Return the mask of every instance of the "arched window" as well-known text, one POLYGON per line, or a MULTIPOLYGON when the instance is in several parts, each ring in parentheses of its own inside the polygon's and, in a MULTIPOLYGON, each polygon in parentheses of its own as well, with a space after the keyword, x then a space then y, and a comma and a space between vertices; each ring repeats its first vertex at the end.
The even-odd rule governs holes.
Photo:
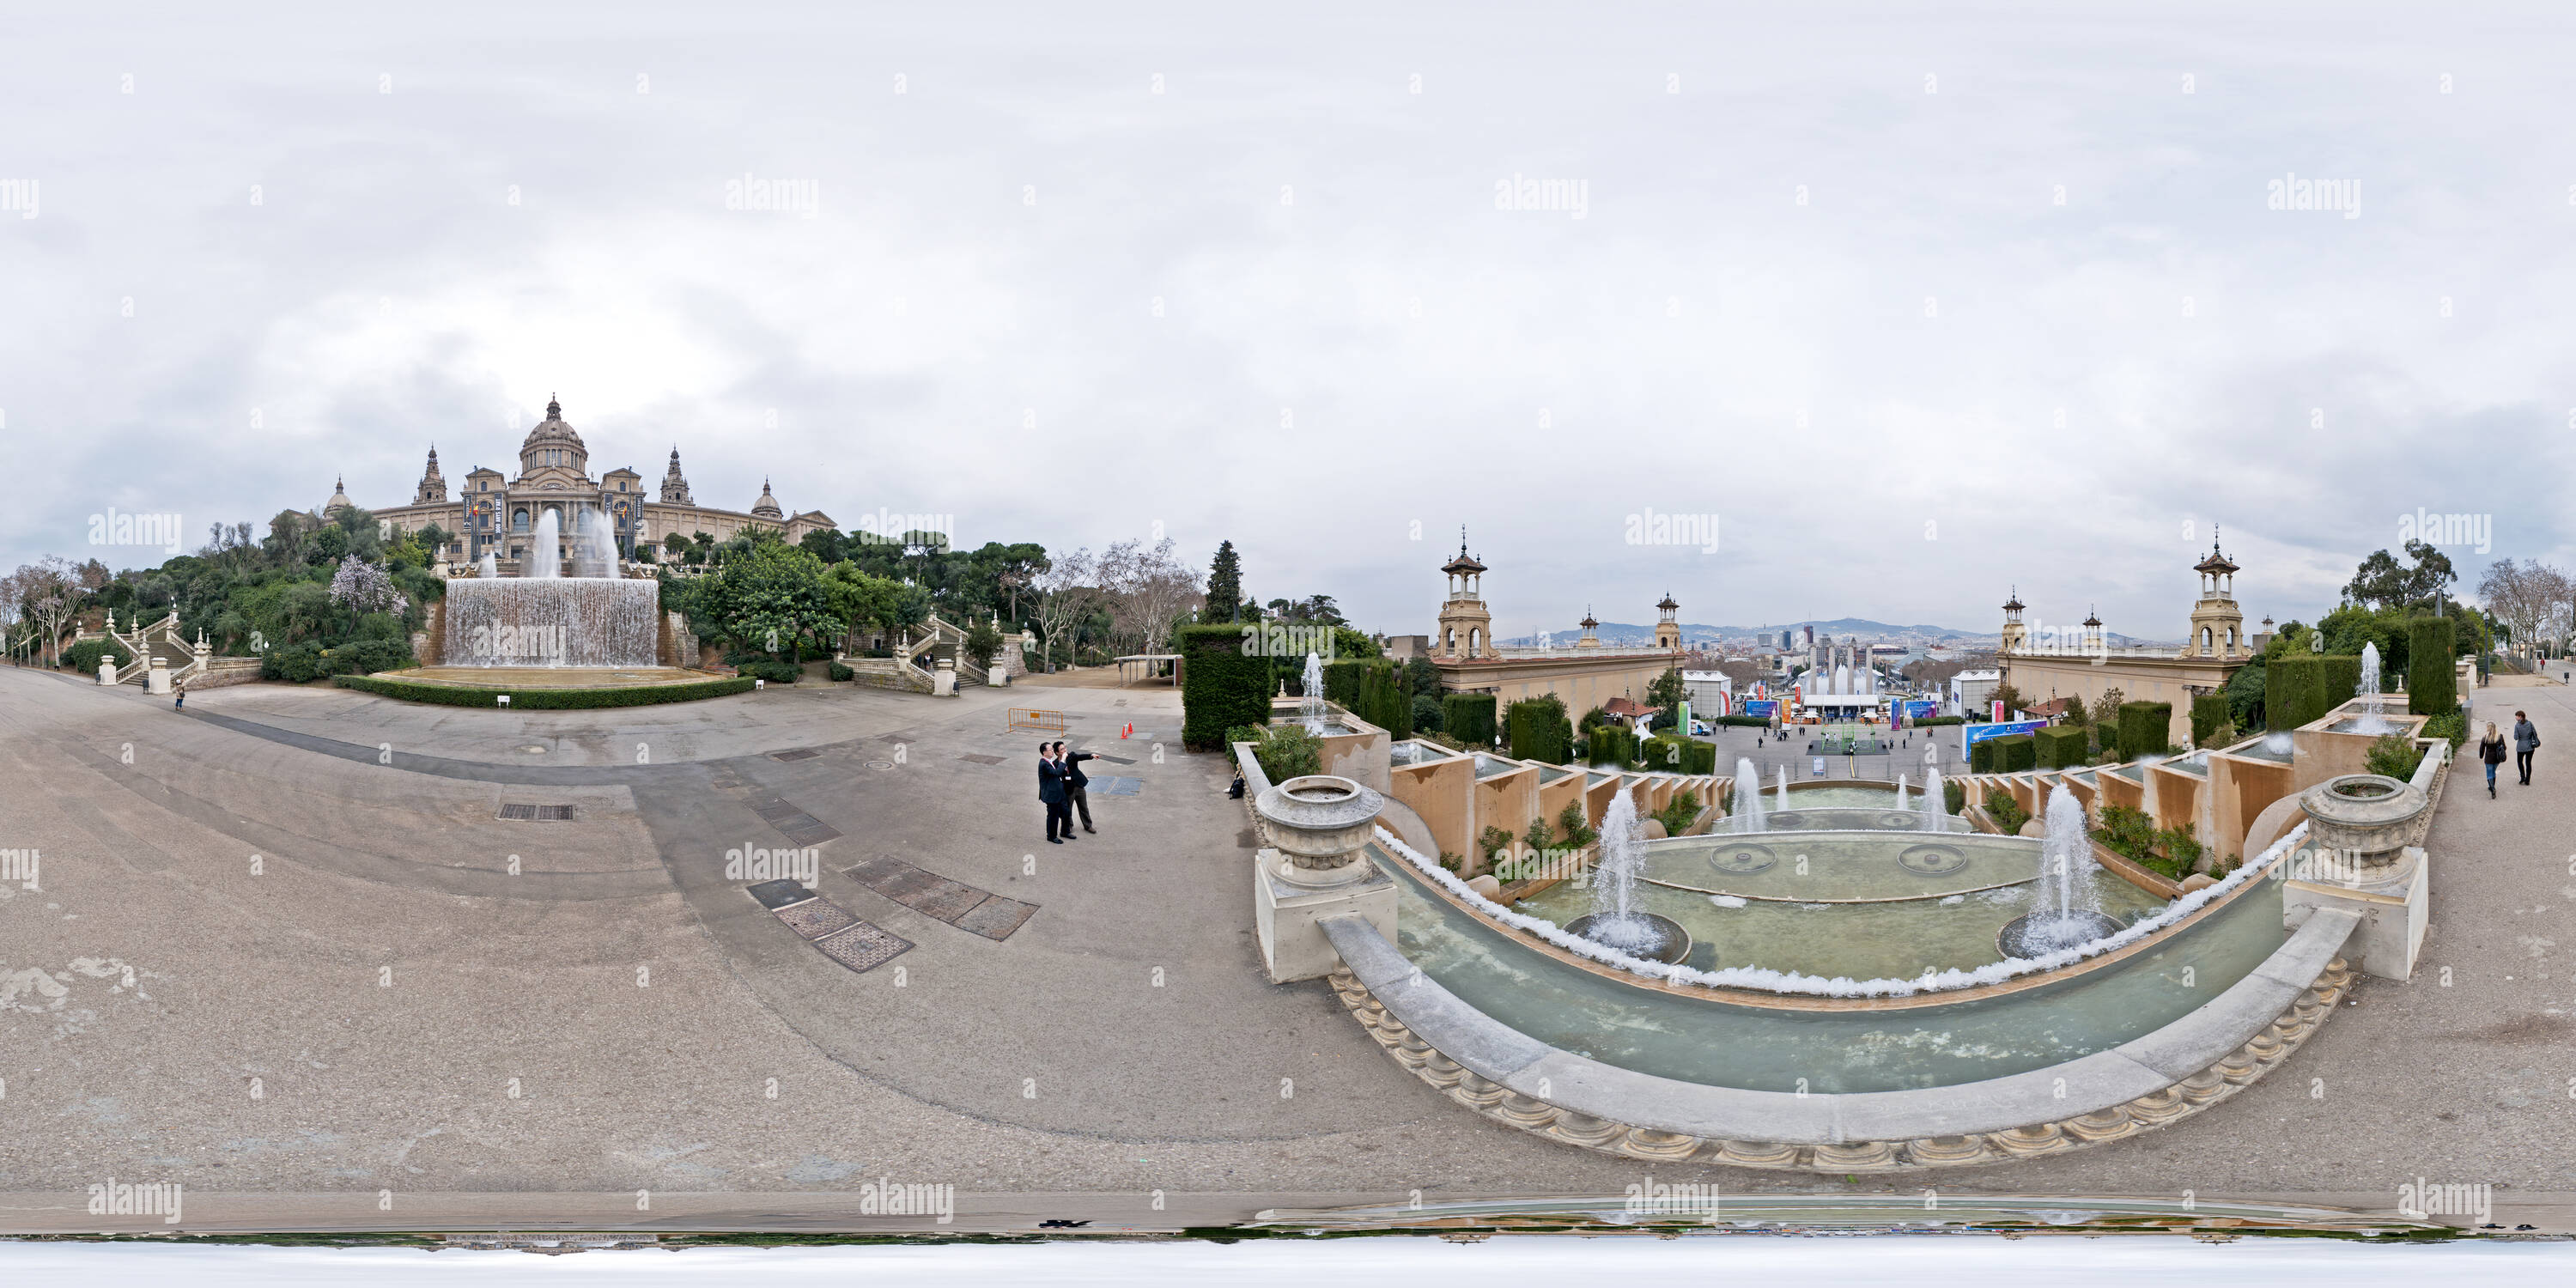
POLYGON ((1469 651, 1471 655, 1479 654, 1481 650, 1481 631, 1472 627, 1469 632, 1469 651))
POLYGON ((511 523, 512 531, 516 533, 525 533, 529 531, 529 512, 524 508, 520 508, 513 511, 511 523))
POLYGON ((2211 628, 2205 626, 2202 631, 2201 643, 2204 652, 2210 651, 2213 641, 2213 633, 2211 628))

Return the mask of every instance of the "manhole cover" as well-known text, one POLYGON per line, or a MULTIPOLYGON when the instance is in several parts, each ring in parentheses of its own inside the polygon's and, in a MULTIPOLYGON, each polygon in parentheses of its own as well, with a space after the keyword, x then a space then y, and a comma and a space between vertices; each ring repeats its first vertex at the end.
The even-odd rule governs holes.
POLYGON ((870 971, 915 945, 910 942, 863 921, 814 941, 816 946, 827 956, 856 972, 870 971))
POLYGON ((1900 853, 1897 860, 1900 866, 1917 875, 1936 876, 1955 872, 1967 866, 1968 858, 1963 852, 1951 846, 1936 844, 1911 846, 1900 853))
POLYGON ((748 893, 765 908, 774 911, 789 905, 814 898, 814 893, 795 880, 774 880, 754 884, 746 888, 748 893))
POLYGON ((1767 870, 1776 864, 1777 858, 1766 846, 1748 843, 1729 843, 1723 845, 1709 859, 1710 864, 1721 872, 1732 874, 1750 874, 1767 870))
POLYGON ((870 769, 882 771, 894 768, 894 762, 885 760, 870 760, 865 763, 870 769))
POLYGON ((775 910, 774 915, 805 939, 815 940, 857 924, 858 919, 847 911, 825 899, 816 898, 775 910))
POLYGON ((784 762, 789 762, 812 758, 820 754, 816 749, 795 749, 786 751, 770 753, 772 759, 784 762))

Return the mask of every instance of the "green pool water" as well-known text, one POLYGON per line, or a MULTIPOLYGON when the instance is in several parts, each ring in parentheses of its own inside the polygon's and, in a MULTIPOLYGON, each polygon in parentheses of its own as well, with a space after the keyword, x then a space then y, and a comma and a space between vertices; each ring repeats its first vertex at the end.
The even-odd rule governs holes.
MULTIPOLYGON (((1778 1012, 1664 994, 1606 979, 1539 953, 1432 895, 1403 861, 1380 854, 1377 861, 1398 879, 1400 949, 1409 960, 1464 1001, 1504 1024, 1558 1048, 1630 1070, 1712 1085, 1774 1091, 1863 1092, 1953 1085, 2041 1068, 2131 1041, 2198 1008, 2240 979, 2284 943, 2278 883, 2260 880, 2219 912, 2131 957, 2068 982, 1992 998, 1897 1012, 1778 1012)), ((1929 905, 1933 918, 1921 904, 1716 909, 1700 896, 1664 891, 1648 895, 1647 910, 1687 909, 1685 899, 1741 919, 1730 925, 1707 922, 1718 945, 1709 959, 1804 942, 1806 960, 1836 976, 1909 975, 1925 951, 1894 946, 1928 937, 1962 945, 1982 929, 1990 961, 1992 930, 2011 915, 2002 904, 1929 905), (1944 930, 1951 919, 1970 929, 1944 930)), ((1795 960, 1732 963, 1788 970, 1795 960)))

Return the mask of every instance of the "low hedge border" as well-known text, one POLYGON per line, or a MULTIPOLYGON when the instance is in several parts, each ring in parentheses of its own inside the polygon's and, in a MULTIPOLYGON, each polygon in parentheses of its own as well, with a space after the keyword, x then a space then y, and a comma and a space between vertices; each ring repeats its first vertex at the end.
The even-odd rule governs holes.
POLYGON ((506 693, 511 699, 509 710, 575 710, 663 704, 726 696, 752 691, 755 679, 739 677, 673 684, 584 689, 489 689, 467 688, 369 676, 343 675, 332 678, 337 685, 392 698, 437 705, 499 709, 498 696, 506 693))

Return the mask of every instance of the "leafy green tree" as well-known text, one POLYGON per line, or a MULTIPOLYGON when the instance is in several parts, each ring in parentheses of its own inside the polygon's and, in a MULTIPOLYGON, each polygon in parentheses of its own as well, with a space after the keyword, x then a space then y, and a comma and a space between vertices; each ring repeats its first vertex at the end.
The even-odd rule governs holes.
POLYGON ((825 645, 847 630, 848 620, 835 604, 835 592, 821 560, 810 551, 774 540, 750 542, 729 552, 719 570, 701 579, 692 624, 703 634, 718 634, 745 648, 800 657, 808 643, 825 645))
POLYGON ((1678 666, 1670 666, 1650 684, 1647 691, 1647 705, 1662 708, 1669 716, 1677 715, 1680 705, 1687 700, 1687 689, 1678 666))
POLYGON ((2457 577, 2450 559, 2433 545, 2413 538, 2404 543, 2403 552, 2413 561, 2411 566, 2401 563, 2383 548, 2364 558, 2343 592, 2346 599, 2374 609, 2403 608, 2439 598, 2457 577))

